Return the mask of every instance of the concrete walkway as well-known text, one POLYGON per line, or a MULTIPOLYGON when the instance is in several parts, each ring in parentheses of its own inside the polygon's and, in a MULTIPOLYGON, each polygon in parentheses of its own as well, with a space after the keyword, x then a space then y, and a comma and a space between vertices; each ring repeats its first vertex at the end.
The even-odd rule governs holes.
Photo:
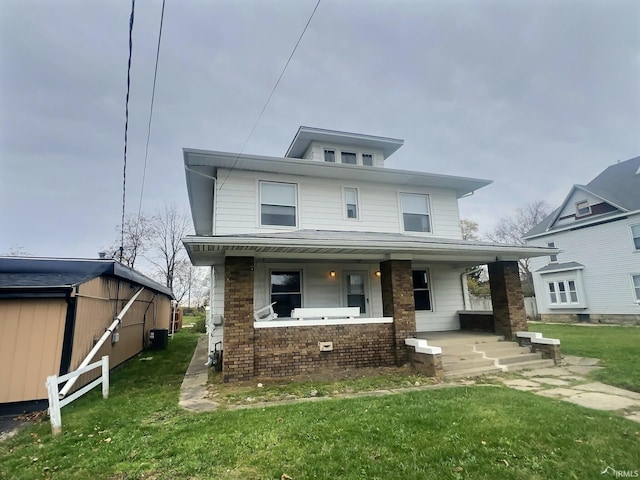
MULTIPOLYGON (((583 376, 600 367, 596 365, 600 360, 566 355, 562 366, 523 371, 517 373, 518 378, 506 378, 499 376, 484 377, 487 379, 493 379, 517 390, 528 391, 544 396, 556 398, 586 407, 600 410, 619 411, 624 417, 640 423, 640 393, 624 390, 598 382, 592 382, 583 376)), ((195 412, 215 411, 221 406, 209 398, 207 388, 209 366, 205 366, 208 357, 208 341, 206 335, 202 335, 199 340, 181 386, 179 405, 184 409, 195 412)), ((456 387, 461 383, 443 383, 443 384, 340 395, 339 398, 349 398, 395 394, 422 389, 456 387)), ((230 409, 258 408, 273 405, 296 403, 306 401, 320 401, 339 397, 313 397, 273 402, 259 402, 255 404, 234 406, 230 409)), ((473 380, 461 382, 466 385, 473 384, 473 380)))

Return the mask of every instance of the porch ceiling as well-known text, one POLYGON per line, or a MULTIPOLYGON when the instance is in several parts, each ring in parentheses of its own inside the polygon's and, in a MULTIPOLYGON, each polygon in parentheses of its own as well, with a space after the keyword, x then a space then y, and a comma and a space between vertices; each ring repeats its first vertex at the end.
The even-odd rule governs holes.
POLYGON ((553 248, 501 244, 430 237, 422 237, 406 235, 363 232, 346 232, 303 230, 289 232, 246 235, 212 236, 188 236, 183 241, 193 264, 199 266, 213 265, 222 262, 225 256, 253 256, 257 258, 277 260, 343 260, 382 261, 390 259, 404 259, 434 263, 442 263, 457 267, 479 265, 496 261, 513 261, 525 258, 550 255, 559 251, 553 248))

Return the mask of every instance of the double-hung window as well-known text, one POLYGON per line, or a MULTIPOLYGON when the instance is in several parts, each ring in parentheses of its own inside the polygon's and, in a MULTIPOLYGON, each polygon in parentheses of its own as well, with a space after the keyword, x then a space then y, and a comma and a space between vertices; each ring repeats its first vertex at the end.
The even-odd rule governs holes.
POLYGON ((297 190, 295 184, 268 182, 260 182, 260 217, 261 225, 288 226, 296 226, 297 211, 297 190))
POLYGON ((281 318, 291 317, 291 311, 295 308, 300 308, 302 305, 302 292, 301 271, 272 271, 270 276, 271 302, 276 302, 273 306, 274 311, 281 318))
POLYGON ((345 207, 346 211, 346 215, 348 219, 359 219, 358 192, 356 188, 344 188, 345 207))
POLYGON ((403 219, 404 231, 415 232, 431 232, 431 227, 428 195, 418 194, 412 194, 402 193, 400 196, 403 219))
POLYGON ((414 303, 416 311, 432 311, 431 301, 429 279, 427 270, 413 270, 412 273, 413 288, 414 294, 414 303))
POLYGON ((549 297, 551 305, 563 305, 578 304, 578 295, 575 280, 559 280, 557 281, 552 281, 548 282, 549 297))
POLYGON ((640 274, 635 274, 637 275, 632 275, 632 281, 634 292, 635 298, 635 302, 636 302, 640 303, 640 274))
MULTIPOLYGON (((556 263, 558 262, 558 258, 557 254, 551 254, 549 257, 551 263, 556 263)), ((548 242, 547 245, 550 248, 555 248, 555 242, 548 242)))
POLYGON ((335 163, 335 150, 324 149, 324 158, 325 162, 334 163, 335 163))
POLYGON ((640 251, 640 224, 636 224, 631 226, 631 233, 634 246, 635 251, 640 251))

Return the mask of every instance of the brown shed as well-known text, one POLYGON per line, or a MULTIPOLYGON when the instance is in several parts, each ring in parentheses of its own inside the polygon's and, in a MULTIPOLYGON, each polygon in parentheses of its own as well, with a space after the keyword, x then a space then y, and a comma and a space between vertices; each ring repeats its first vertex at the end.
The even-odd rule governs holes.
MULTIPOLYGON (((150 345, 149 332, 155 329, 164 330, 169 328, 172 294, 169 289, 115 260, 59 259, 0 257, 0 412, 15 412, 46 407, 45 377, 56 374, 61 375, 76 369, 122 309, 137 291, 144 289, 127 312, 111 340, 106 342, 92 361, 97 361, 104 355, 109 355, 110 366, 114 367, 135 355, 150 345)), ((92 378, 84 374, 74 386, 78 389, 92 378)))

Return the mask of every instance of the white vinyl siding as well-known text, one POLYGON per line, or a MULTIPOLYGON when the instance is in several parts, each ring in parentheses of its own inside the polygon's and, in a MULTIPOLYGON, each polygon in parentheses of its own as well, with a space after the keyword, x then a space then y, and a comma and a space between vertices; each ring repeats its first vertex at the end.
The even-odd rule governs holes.
MULTIPOLYGON (((576 262, 585 266, 580 272, 582 285, 578 284, 578 295, 581 308, 572 313, 605 314, 638 314, 638 306, 633 300, 630 288, 630 276, 640 272, 640 254, 632 248, 630 237, 630 227, 639 223, 640 215, 636 214, 628 218, 575 230, 562 232, 553 232, 554 241, 562 250, 560 262, 576 262), (580 297, 580 287, 584 292, 584 297, 580 297)), ((541 314, 553 313, 558 310, 550 308, 547 281, 568 278, 566 273, 559 272, 549 279, 551 274, 541 274, 535 272, 548 264, 548 257, 531 258, 531 269, 537 296, 538 309, 541 314)), ((529 246, 547 246, 548 239, 543 237, 526 241, 529 246)))
POLYGON ((460 278, 462 271, 453 269, 449 266, 413 264, 412 270, 428 269, 431 291, 432 310, 416 311, 416 332, 460 330, 459 316, 457 312, 464 309, 464 303, 460 278))

